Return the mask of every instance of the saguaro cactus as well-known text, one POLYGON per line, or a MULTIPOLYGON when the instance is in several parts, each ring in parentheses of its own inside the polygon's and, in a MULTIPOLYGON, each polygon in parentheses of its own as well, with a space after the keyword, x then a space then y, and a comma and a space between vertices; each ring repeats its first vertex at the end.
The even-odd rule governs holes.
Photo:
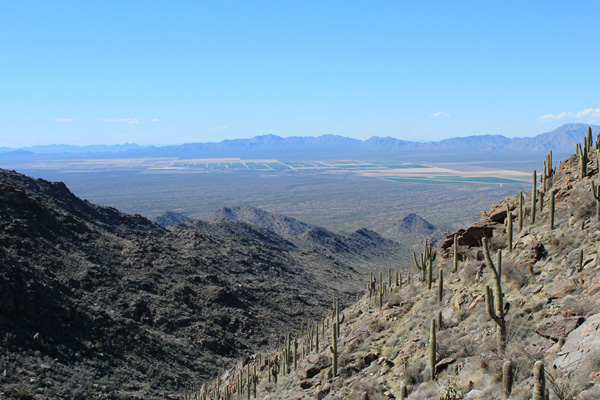
POLYGON ((408 393, 406 384, 403 382, 402 381, 400 388, 400 400, 404 400, 408 397, 408 393))
POLYGON ((536 170, 533 170, 532 190, 531 193, 531 223, 533 224, 535 223, 536 213, 536 207, 537 191, 536 187, 537 183, 537 175, 536 170))
POLYGON ((511 253, 512 252, 513 242, 513 228, 512 213, 507 204, 507 227, 506 229, 507 233, 508 249, 511 253))
POLYGON ((487 238, 482 239, 485 262, 486 266, 491 270, 494 276, 495 286, 495 294, 490 287, 486 286, 485 296, 487 313, 490 317, 497 325, 497 330, 498 350, 500 354, 503 354, 506 347, 507 333, 506 319, 510 306, 508 302, 504 303, 504 294, 502 290, 502 277, 501 250, 498 251, 497 260, 497 266, 495 266, 491 259, 488 247, 487 238))
MULTIPOLYGON (((555 192, 554 190, 550 190, 549 206, 550 210, 550 228, 552 231, 554 227, 555 217, 555 192)), ((600 203, 598 199, 597 202, 597 213, 600 212, 600 203)))
POLYGON ((275 384, 277 383, 277 379, 279 372, 279 364, 276 362, 274 362, 273 365, 270 370, 273 380, 275 384))
POLYGON ((538 360, 534 365, 534 371, 533 369, 534 377, 534 382, 533 395, 532 400, 546 400, 546 387, 544 366, 543 362, 538 360))
POLYGON ((428 288, 431 289, 432 281, 432 274, 433 262, 436 258, 436 252, 432 250, 432 246, 426 240, 424 251, 420 254, 420 258, 421 262, 419 263, 416 253, 413 253, 414 262, 416 266, 422 273, 422 278, 424 282, 427 282, 428 288))
POLYGON ((521 231, 523 227, 523 216, 524 218, 523 209, 523 193, 524 192, 520 191, 519 196, 519 206, 518 223, 519 231, 521 231))
MULTIPOLYGON (((600 184, 598 187, 592 180, 591 185, 592 193, 596 203, 596 215, 597 219, 600 219, 600 184)), ((600 154, 599 156, 599 161, 600 159, 600 154)))
POLYGON ((443 271, 440 267, 439 271, 438 284, 438 288, 437 299, 438 305, 441 305, 443 300, 443 283, 444 285, 443 278, 443 271))
POLYGON ((456 233, 454 236, 453 255, 453 265, 452 272, 456 272, 458 268, 458 236, 456 233))
POLYGON ((338 362, 338 349, 337 342, 338 344, 337 335, 336 323, 333 323, 332 327, 332 345, 330 346, 330 350, 332 354, 332 368, 333 376, 337 376, 338 362))
POLYGON ((503 390, 505 398, 508 399, 511 395, 514 378, 514 371, 512 361, 508 360, 504 362, 502 371, 503 373, 503 390))
POLYGON ((436 323, 435 319, 432 319, 430 325, 430 333, 429 354, 430 370, 431 380, 435 380, 436 364, 436 354, 437 350, 436 333, 436 323))
POLYGON ((584 140, 584 144, 583 147, 579 144, 578 143, 579 149, 579 156, 580 178, 583 179, 587 174, 587 164, 589 160, 588 157, 588 144, 587 140, 584 140))

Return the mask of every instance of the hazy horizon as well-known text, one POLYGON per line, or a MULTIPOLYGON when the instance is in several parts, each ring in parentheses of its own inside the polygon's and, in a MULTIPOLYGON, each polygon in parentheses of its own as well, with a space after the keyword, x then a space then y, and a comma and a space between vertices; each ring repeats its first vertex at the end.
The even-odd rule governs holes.
MULTIPOLYGON (((193 143, 218 143, 227 140, 246 140, 264 136, 269 136, 274 134, 265 133, 246 138, 225 138, 217 141, 195 142, 160 143, 141 144, 133 142, 111 143, 93 143, 82 145, 66 143, 37 144, 19 147, 0 146, 0 148, 5 148, 17 150, 41 147, 63 146, 74 147, 109 147, 128 146, 151 147, 176 146, 193 143)), ((372 136, 369 138, 359 138, 348 136, 341 134, 332 136, 336 136, 364 141, 377 137, 383 138, 388 137, 399 140, 405 140, 411 142, 421 143, 436 142, 449 139, 460 138, 465 138, 473 136, 494 136, 494 134, 483 133, 481 134, 456 136, 434 140, 409 140, 397 137, 389 136, 372 136)), ((575 122, 567 122, 548 131, 540 132, 534 134, 511 138, 531 138, 541 134, 546 133, 565 125, 575 124, 575 122)), ((319 136, 303 135, 273 135, 278 137, 285 138, 299 137, 306 138, 315 138, 332 134, 317 135, 319 136)))

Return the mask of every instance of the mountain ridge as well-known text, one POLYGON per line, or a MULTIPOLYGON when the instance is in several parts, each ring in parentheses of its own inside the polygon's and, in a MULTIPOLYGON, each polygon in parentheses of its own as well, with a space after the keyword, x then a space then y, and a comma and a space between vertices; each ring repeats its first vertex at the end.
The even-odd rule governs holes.
MULTIPOLYGON (((338 255, 334 249, 301 249, 269 230, 238 221, 212 223, 200 221, 190 221, 162 227, 141 216, 124 214, 113 208, 98 206, 76 197, 63 183, 31 178, 19 173, 0 169, 0 332, 1 355, 0 397, 12 399, 97 398, 162 399, 169 392, 176 396, 195 381, 214 376, 221 365, 230 365, 241 356, 279 339, 282 329, 298 330, 298 321, 311 321, 325 312, 333 295, 347 305, 365 283, 365 276, 359 272, 368 265, 382 269, 382 258, 369 260, 345 253, 338 255)), ((383 255, 376 242, 365 243, 383 255)))
POLYGON ((495 152, 500 151, 525 152, 530 151, 539 152, 553 150, 557 153, 562 153, 564 149, 571 148, 590 126, 594 135, 600 132, 600 126, 575 123, 562 125, 554 130, 531 137, 510 138, 500 135, 485 134, 451 138, 429 142, 417 142, 388 137, 374 136, 365 140, 329 134, 316 137, 308 136, 298 136, 282 137, 271 134, 261 135, 246 139, 226 139, 220 142, 190 143, 162 146, 140 146, 136 144, 128 144, 109 146, 99 145, 85 146, 55 145, 26 147, 19 149, 0 148, 0 159, 48 159, 54 156, 66 157, 73 152, 59 152, 55 150, 74 150, 81 156, 92 158, 102 158, 156 156, 185 157, 237 157, 241 156, 266 157, 284 156, 291 157, 305 154, 323 157, 327 155, 334 157, 376 152, 388 155, 400 152, 424 152, 435 151, 444 152, 460 150, 471 152, 495 152), (104 150, 91 152, 91 149, 104 150))

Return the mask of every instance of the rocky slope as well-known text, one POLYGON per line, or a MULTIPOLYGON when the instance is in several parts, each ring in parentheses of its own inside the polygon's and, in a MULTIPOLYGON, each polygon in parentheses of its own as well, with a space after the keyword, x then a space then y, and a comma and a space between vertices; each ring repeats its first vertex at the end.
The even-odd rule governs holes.
POLYGON ((180 213, 171 211, 167 211, 156 217, 155 221, 158 225, 165 226, 186 222, 192 219, 180 213))
POLYGON ((285 238, 302 234, 313 227, 296 219, 279 214, 267 212, 258 208, 247 206, 241 207, 225 207, 210 215, 207 220, 210 222, 222 222, 237 221, 244 222, 267 229, 285 238))
POLYGON ((412 213, 407 215, 395 224, 389 233, 401 237, 413 237, 420 238, 430 236, 437 228, 417 214, 412 213))
MULTIPOLYGON (((482 215, 481 221, 451 234, 439 247, 434 261, 431 288, 421 280, 421 272, 413 266, 411 274, 375 276, 374 290, 364 293, 361 299, 340 313, 339 336, 332 327, 338 318, 333 313, 324 320, 317 320, 297 338, 299 351, 294 364, 294 345, 289 346, 290 372, 286 371, 286 347, 246 359, 237 367, 224 373, 219 387, 222 393, 229 392, 232 399, 246 397, 248 377, 257 377, 256 399, 376 399, 397 398, 420 399, 530 399, 536 390, 537 398, 590 400, 600 398, 600 225, 600 196, 596 202, 593 192, 600 183, 599 143, 595 143, 585 173, 580 177, 579 156, 575 155, 562 162, 535 203, 535 219, 531 205, 532 193, 524 194, 522 225, 518 196, 508 198, 482 215), (486 285, 498 300, 503 298, 510 306, 491 301, 486 307, 486 285), (502 297, 499 292, 494 271, 499 271, 502 297), (489 257, 486 261, 482 238, 486 239, 489 257), (499 327, 504 320, 507 334, 502 337, 499 327), (513 226, 512 241, 509 236, 508 215, 513 226), (454 235, 458 238, 454 270, 454 235), (551 211, 551 193, 554 193, 554 218, 551 211), (276 383, 273 372, 279 372, 276 383), (441 269, 444 280, 438 278, 441 269)), ((215 400, 214 383, 206 382, 205 390, 193 392, 215 400)))
POLYGON ((356 267, 367 268, 364 259, 350 264, 347 253, 338 258, 334 252, 305 251, 270 231, 239 222, 211 224, 208 234, 199 222, 189 222, 164 228, 138 215, 128 215, 78 199, 63 184, 31 179, 15 172, 0 170, 0 372, 0 398, 39 399, 139 398, 150 399, 178 395, 193 382, 210 377, 238 357, 281 340, 281 330, 297 331, 301 321, 309 322, 324 314, 335 295, 347 306, 366 281, 356 267))

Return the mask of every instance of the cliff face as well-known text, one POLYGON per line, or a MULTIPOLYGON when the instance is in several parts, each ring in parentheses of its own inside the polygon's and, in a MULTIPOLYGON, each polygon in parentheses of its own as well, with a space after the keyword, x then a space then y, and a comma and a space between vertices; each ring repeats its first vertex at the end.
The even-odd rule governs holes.
MULTIPOLYGON (((502 398, 510 387, 510 399, 530 399, 534 390, 544 396, 538 378, 543 375, 550 399, 600 399, 600 355, 598 348, 600 309, 600 223, 592 188, 600 183, 597 143, 592 148, 584 177, 580 172, 579 156, 575 155, 561 163, 555 175, 537 183, 542 190, 537 197, 535 221, 531 206, 532 193, 524 193, 521 228, 519 222, 519 196, 509 197, 483 214, 481 221, 449 235, 437 250, 433 268, 431 290, 421 279, 421 272, 413 266, 409 277, 404 271, 396 280, 395 272, 374 275, 374 284, 355 304, 341 311, 339 336, 334 343, 332 326, 337 316, 318 322, 297 338, 300 350, 296 365, 291 361, 289 374, 285 369, 286 348, 245 361, 257 365, 257 399, 374 399, 397 398, 420 399, 469 399, 502 398), (500 271, 503 302, 486 306, 486 285, 496 300, 500 297, 493 270, 500 271), (268 380, 268 371, 280 370, 277 383, 268 380), (488 263, 484 259, 483 237, 487 242, 490 256, 488 263), (454 272, 454 235, 457 239, 457 268, 454 272), (499 325, 503 320, 507 326, 503 341, 499 325), (513 227, 511 242, 507 226, 510 215, 513 227), (538 373, 543 363, 546 374, 533 373, 535 361, 538 373), (435 328, 435 348, 432 344, 432 323, 435 328), (439 270, 444 274, 440 293, 439 270), (554 216, 550 210, 553 192, 554 216), (334 351, 338 361, 336 373, 334 351)), ((239 368, 226 372, 221 388, 238 392, 239 368)))

